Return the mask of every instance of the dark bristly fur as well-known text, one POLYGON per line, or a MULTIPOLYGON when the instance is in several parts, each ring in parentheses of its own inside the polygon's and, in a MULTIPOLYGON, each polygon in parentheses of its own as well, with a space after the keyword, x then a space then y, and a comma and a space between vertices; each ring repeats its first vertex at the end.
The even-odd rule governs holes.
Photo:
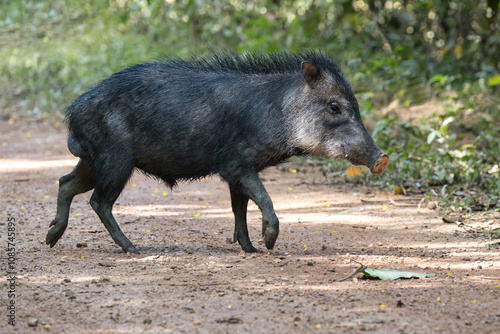
POLYGON ((240 54, 220 50, 209 57, 192 57, 185 60, 175 57, 130 66, 114 74, 91 87, 66 108, 66 117, 69 127, 68 149, 81 160, 72 173, 61 177, 57 213, 45 241, 53 247, 66 229, 70 205, 74 196, 94 188, 90 203, 118 245, 128 252, 138 252, 121 231, 111 213, 111 208, 134 170, 138 169, 163 180, 172 187, 180 180, 192 180, 218 173, 229 185, 235 221, 235 238, 246 252, 256 252, 249 239, 246 221, 246 205, 250 198, 258 205, 263 215, 263 234, 266 246, 272 249, 278 235, 279 225, 270 198, 258 177, 258 172, 298 154, 325 154, 372 167, 380 159, 381 153, 362 123, 352 88, 336 63, 322 51, 282 52, 263 54, 253 52, 240 54))
POLYGON ((301 69, 301 63, 305 60, 309 61, 321 71, 327 71, 333 74, 342 72, 339 67, 326 53, 320 51, 308 50, 296 53, 290 52, 277 52, 265 54, 255 52, 237 53, 226 51, 222 51, 216 52, 207 57, 198 57, 194 55, 190 58, 185 60, 177 57, 168 57, 159 61, 169 66, 174 66, 192 70, 199 70, 209 72, 234 72, 242 74, 272 74, 299 73, 301 69))

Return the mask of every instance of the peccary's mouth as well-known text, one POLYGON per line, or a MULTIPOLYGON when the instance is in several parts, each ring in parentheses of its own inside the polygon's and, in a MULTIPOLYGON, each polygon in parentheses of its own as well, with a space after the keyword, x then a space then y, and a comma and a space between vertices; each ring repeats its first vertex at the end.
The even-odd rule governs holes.
POLYGON ((370 170, 372 174, 379 174, 383 172, 385 170, 389 163, 389 159, 387 155, 385 154, 383 154, 379 159, 370 169, 370 170))

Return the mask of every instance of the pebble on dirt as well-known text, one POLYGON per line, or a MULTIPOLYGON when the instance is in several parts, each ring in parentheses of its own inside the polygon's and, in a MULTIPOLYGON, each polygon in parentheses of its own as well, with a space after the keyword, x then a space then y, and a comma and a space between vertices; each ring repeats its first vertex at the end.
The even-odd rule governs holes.
POLYGON ((437 203, 434 201, 432 201, 427 204, 427 208, 430 210, 433 210, 437 208, 437 203))
POLYGON ((31 327, 36 327, 38 324, 38 319, 34 318, 30 318, 28 321, 28 326, 31 327))

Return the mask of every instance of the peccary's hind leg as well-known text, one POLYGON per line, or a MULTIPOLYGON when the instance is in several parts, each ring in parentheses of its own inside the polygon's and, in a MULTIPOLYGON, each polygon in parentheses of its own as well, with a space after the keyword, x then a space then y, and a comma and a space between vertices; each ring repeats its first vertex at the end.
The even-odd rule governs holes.
POLYGON ((49 226, 51 227, 48 232, 46 238, 46 244, 50 245, 52 248, 62 236, 67 227, 71 202, 75 195, 86 192, 94 188, 95 184, 94 174, 85 160, 80 159, 77 165, 71 173, 65 175, 59 179, 59 189, 57 201, 57 212, 54 219, 49 226))
POLYGON ((248 233, 247 222, 247 208, 249 197, 243 194, 234 186, 230 186, 231 201, 232 207, 233 212, 235 217, 235 221, 234 242, 238 241, 243 250, 247 253, 254 253, 259 251, 251 243, 248 233))
POLYGON ((90 204, 95 211, 115 242, 126 252, 140 254, 135 247, 123 233, 112 214, 112 207, 118 197, 126 184, 134 168, 133 164, 122 161, 115 161, 117 165, 110 166, 113 162, 107 161, 102 170, 97 176, 97 180, 95 188, 90 200, 90 204))

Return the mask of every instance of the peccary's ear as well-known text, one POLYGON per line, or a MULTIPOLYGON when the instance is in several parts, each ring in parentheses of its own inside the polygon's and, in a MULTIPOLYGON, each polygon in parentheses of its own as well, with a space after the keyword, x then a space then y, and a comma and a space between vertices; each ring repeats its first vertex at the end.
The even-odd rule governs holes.
POLYGON ((320 79, 321 75, 318 69, 311 63, 307 61, 303 61, 301 64, 303 77, 309 85, 311 85, 315 83, 318 79, 320 79))

